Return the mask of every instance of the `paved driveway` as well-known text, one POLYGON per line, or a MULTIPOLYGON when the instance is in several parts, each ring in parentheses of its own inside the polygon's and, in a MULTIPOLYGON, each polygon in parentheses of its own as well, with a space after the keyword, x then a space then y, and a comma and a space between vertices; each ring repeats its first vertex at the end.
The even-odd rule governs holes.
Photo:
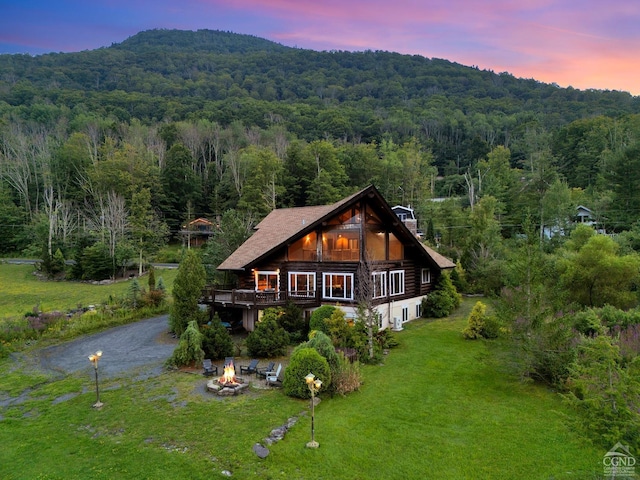
POLYGON ((117 327, 95 334, 87 336, 62 344, 40 350, 39 355, 40 364, 42 368, 66 374, 79 371, 93 372, 93 367, 87 356, 100 350, 104 353, 99 362, 99 371, 101 376, 112 377, 131 372, 139 369, 148 374, 158 374, 162 371, 165 360, 170 357, 178 341, 168 334, 168 316, 165 315, 117 327))

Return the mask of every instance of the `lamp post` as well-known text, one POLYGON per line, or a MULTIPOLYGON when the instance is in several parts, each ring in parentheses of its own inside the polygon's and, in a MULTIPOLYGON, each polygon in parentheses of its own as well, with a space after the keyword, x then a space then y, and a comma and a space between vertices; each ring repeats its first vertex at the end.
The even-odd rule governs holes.
POLYGON ((99 408, 103 406, 103 404, 100 400, 99 394, 98 371, 98 361, 102 355, 102 351, 98 351, 88 357, 88 358, 93 365, 94 366, 95 374, 96 396, 97 400, 93 407, 95 408, 99 408))
POLYGON ((306 444, 306 447, 311 448, 319 448, 319 443, 315 441, 314 436, 314 418, 315 394, 321 389, 322 383, 320 379, 316 379, 312 373, 310 373, 304 378, 310 390, 311 394, 311 441, 306 444))

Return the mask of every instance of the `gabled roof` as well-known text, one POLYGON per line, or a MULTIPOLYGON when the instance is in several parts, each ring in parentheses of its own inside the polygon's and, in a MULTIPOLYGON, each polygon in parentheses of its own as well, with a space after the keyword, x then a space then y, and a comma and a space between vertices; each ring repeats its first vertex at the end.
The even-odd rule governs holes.
POLYGON ((427 252, 430 257, 435 261, 439 268, 444 269, 451 269, 456 267, 456 264, 449 259, 440 254, 425 244, 420 242, 422 246, 427 252))
POLYGON ((201 224, 210 225, 210 226, 214 224, 206 218, 199 217, 189 222, 189 225, 201 224))
POLYGON ((589 214, 592 214, 592 210, 582 205, 579 205, 575 208, 577 209, 579 215, 582 212, 589 214))
POLYGON ((348 204, 352 199, 368 189, 366 189, 330 205, 288 208, 272 210, 255 228, 256 232, 225 260, 218 266, 218 270, 244 270, 246 266, 256 261, 277 248, 291 238, 308 229, 312 229, 330 214, 348 204))
MULTIPOLYGON (((377 198, 379 207, 387 211, 390 217, 397 218, 375 187, 371 185, 331 205, 276 209, 269 213, 255 228, 256 232, 218 266, 218 270, 243 271, 284 245, 297 238, 316 229, 318 225, 329 219, 343 209, 357 202, 364 197, 377 198)), ((409 232, 402 222, 398 221, 397 228, 405 231, 405 236, 423 247, 440 268, 452 268, 456 265, 424 245, 409 232)))
POLYGON ((271 211, 255 228, 256 232, 250 237, 224 261, 218 266, 218 270, 243 270, 245 266, 252 263, 286 241, 293 236, 331 211, 330 206, 305 207, 278 209, 271 211))

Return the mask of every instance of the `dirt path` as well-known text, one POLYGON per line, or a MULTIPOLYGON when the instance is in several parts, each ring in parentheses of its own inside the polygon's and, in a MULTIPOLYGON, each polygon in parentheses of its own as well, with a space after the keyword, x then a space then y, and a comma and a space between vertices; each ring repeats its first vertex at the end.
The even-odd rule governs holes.
POLYGON ((150 374, 161 372, 166 359, 170 357, 178 341, 169 335, 168 316, 165 315, 117 327, 95 334, 87 336, 59 345, 43 349, 38 352, 39 364, 45 370, 66 374, 81 371, 93 372, 93 367, 87 356, 99 350, 104 353, 99 362, 99 371, 101 376, 114 377, 140 369, 150 374))

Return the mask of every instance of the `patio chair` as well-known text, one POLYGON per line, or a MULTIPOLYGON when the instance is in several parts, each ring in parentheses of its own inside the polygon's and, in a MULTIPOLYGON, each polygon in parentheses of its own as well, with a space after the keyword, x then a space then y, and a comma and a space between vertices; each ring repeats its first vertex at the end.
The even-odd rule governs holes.
POLYGON ((225 357, 224 366, 225 367, 233 363, 235 368, 235 366, 234 357, 225 357))
POLYGON ((275 372, 271 371, 266 372, 266 384, 268 385, 272 385, 278 383, 279 381, 278 379, 282 368, 282 364, 279 364, 277 369, 275 372))
POLYGON ((252 374, 257 372, 257 367, 259 360, 257 359, 252 359, 249 365, 247 366, 240 366, 240 371, 241 375, 243 373, 252 374))
POLYGON ((261 377, 266 379, 266 376, 267 372, 270 372, 274 370, 275 366, 275 362, 269 362, 269 364, 265 367, 260 367, 256 369, 256 375, 257 377, 261 377))
POLYGON ((212 364, 212 363, 211 359, 204 359, 203 362, 203 375, 208 376, 213 376, 213 375, 218 373, 218 367, 212 364))

